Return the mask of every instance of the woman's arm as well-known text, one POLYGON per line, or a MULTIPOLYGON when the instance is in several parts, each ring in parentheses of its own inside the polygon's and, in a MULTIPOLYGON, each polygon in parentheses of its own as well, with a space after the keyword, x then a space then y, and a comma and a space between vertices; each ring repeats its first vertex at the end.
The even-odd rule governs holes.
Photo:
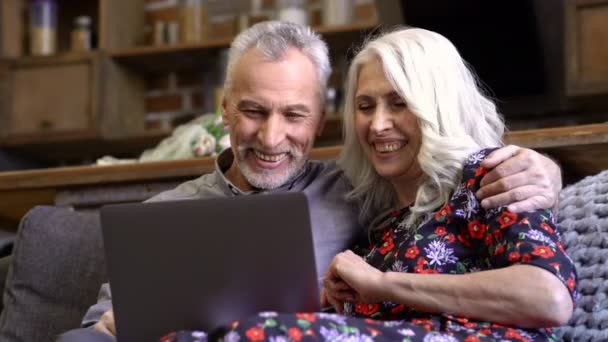
POLYGON ((363 259, 350 251, 346 251, 335 257, 325 277, 325 291, 326 301, 333 305, 339 312, 343 309, 339 306, 354 296, 356 301, 371 303, 386 301, 401 303, 421 311, 437 313, 447 313, 492 322, 530 328, 558 326, 566 323, 572 314, 573 307, 571 297, 566 287, 556 276, 541 268, 529 265, 516 265, 499 269, 457 275, 445 274, 420 274, 389 272, 383 273, 367 264, 363 259), (351 291, 344 291, 344 282, 350 287, 351 291))

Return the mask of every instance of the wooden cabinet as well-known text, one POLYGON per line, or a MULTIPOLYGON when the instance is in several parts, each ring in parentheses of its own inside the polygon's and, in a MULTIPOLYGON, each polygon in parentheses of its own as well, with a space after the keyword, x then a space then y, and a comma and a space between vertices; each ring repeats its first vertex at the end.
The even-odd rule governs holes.
POLYGON ((571 0, 566 3, 565 12, 565 47, 567 90, 567 94, 574 96, 583 95, 604 94, 608 93, 608 0, 571 0))
POLYGON ((79 56, 71 58, 64 58, 51 62, 45 59, 43 64, 38 61, 30 60, 15 62, 9 73, 7 101, 7 106, 4 118, 4 135, 11 137, 42 135, 67 134, 78 132, 83 133, 93 130, 98 110, 95 101, 98 97, 99 64, 93 56, 79 56))

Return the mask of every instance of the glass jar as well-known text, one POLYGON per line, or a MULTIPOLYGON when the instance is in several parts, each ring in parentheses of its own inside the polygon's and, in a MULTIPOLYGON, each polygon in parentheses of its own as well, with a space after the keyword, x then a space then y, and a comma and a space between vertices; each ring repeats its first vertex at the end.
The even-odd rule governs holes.
POLYGON ((76 52, 87 51, 91 50, 92 46, 91 41, 91 18, 88 16, 80 16, 74 19, 74 28, 71 33, 71 50, 76 52))
POLYGON ((306 6, 307 4, 306 0, 278 0, 277 6, 278 12, 278 20, 292 22, 304 26, 308 26, 308 11, 306 6))
POLYGON ((199 43, 204 41, 208 36, 209 24, 208 5, 206 0, 181 0, 179 8, 180 17, 180 21, 179 25, 181 42, 187 44, 199 43))
POLYGON ((30 0, 30 54, 37 56, 42 56, 55 54, 57 51, 57 4, 55 0, 30 0))

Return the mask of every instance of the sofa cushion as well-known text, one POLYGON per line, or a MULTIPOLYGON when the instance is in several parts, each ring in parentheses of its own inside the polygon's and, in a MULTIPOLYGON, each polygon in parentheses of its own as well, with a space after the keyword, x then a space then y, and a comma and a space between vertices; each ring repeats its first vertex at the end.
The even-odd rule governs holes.
POLYGON ((558 333, 567 340, 582 341, 608 341, 608 169, 596 175, 588 177, 574 184, 563 189, 560 195, 560 207, 557 213, 558 227, 562 235, 563 245, 574 262, 578 273, 578 289, 581 295, 577 303, 573 316, 568 325, 559 329, 558 333))
POLYGON ((75 212, 67 208, 47 207, 34 207, 21 221, 13 252, 13 260, 8 273, 4 295, 5 308, 0 316, 0 341, 52 341, 57 334, 79 327, 82 317, 89 306, 95 303, 97 293, 102 282, 107 281, 102 238, 98 214, 75 212))

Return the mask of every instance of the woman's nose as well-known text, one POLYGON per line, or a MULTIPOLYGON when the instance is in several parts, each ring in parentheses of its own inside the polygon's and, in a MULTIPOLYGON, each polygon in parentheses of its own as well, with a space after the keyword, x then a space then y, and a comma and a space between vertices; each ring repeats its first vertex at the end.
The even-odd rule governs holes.
POLYGON ((393 124, 391 115, 384 108, 379 106, 374 113, 372 118, 371 129, 375 132, 381 132, 392 128, 393 124))

